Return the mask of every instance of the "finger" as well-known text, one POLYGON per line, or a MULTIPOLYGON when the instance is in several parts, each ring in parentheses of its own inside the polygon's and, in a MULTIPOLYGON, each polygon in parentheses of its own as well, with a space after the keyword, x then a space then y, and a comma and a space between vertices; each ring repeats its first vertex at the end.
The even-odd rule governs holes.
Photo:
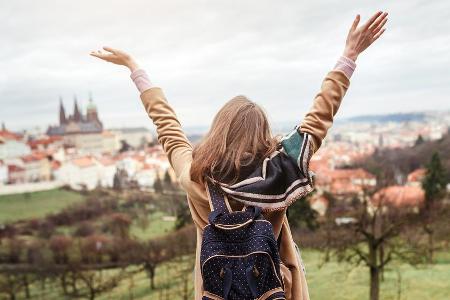
POLYGON ((96 57, 101 58, 99 54, 93 51, 89 54, 92 56, 96 57))
POLYGON ((372 40, 372 43, 375 41, 385 32, 386 28, 383 28, 380 32, 375 35, 372 40))
POLYGON ((363 26, 364 29, 370 28, 369 27, 382 13, 383 12, 379 11, 373 15, 363 26))
POLYGON ((92 56, 105 60, 107 59, 108 55, 104 54, 99 51, 95 52, 96 51, 93 51, 89 54, 92 56))
POLYGON ((357 27, 359 23, 360 19, 360 15, 358 13, 357 16, 356 16, 354 21, 353 22, 352 27, 351 25, 350 31, 354 31, 357 27))
POLYGON ((370 30, 374 30, 373 29, 378 27, 378 25, 386 19, 388 14, 386 11, 385 13, 384 13, 378 17, 374 23, 369 27, 370 30))
POLYGON ((383 27, 386 23, 388 20, 389 19, 385 18, 382 23, 377 26, 372 32, 373 35, 377 34, 383 27))
POLYGON ((110 47, 104 46, 103 48, 104 50, 114 54, 117 52, 117 49, 112 48, 110 47))

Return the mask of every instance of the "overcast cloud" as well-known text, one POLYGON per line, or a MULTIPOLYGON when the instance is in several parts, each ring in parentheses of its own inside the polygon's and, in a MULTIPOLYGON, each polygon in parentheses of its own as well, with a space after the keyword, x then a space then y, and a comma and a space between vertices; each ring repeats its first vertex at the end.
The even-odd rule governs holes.
POLYGON ((107 127, 150 125, 127 69, 100 61, 88 55, 90 51, 105 45, 124 49, 133 54, 149 74, 153 82, 164 89, 184 125, 190 126, 207 125, 223 103, 237 94, 244 94, 264 106, 273 122, 300 120, 310 106, 325 74, 333 67, 343 48, 347 31, 356 14, 360 13, 364 21, 377 10, 386 10, 390 14, 386 32, 378 42, 359 58, 351 86, 339 113, 340 118, 363 114, 450 109, 450 4, 449 0, 421 1, 416 0, 400 1, 267 1, 263 0, 241 1, 185 1, 102 1, 17 1, 0 0, 0 36, 2 41, 0 49, 0 120, 5 121, 8 127, 15 130, 38 125, 44 128, 57 122, 58 97, 62 96, 67 110, 72 111, 74 94, 85 108, 90 91, 98 107, 101 118, 107 127))

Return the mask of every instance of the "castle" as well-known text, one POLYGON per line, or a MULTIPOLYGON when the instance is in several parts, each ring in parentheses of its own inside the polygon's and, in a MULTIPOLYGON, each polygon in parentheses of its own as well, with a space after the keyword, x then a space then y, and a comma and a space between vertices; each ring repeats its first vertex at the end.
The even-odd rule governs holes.
POLYGON ((63 136, 73 134, 103 133, 103 125, 98 116, 97 109, 95 105, 92 100, 91 96, 87 107, 86 114, 84 116, 80 109, 76 97, 74 100, 74 107, 73 114, 66 117, 64 105, 60 97, 59 114, 59 125, 55 126, 49 126, 47 131, 47 135, 52 136, 58 135, 63 136))

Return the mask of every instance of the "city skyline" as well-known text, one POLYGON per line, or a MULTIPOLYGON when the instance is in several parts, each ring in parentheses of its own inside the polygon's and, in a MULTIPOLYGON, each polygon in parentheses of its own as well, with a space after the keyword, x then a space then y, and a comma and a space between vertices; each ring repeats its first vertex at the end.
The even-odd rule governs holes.
POLYGON ((387 10, 390 16, 389 27, 378 44, 358 58, 356 71, 352 78, 350 87, 337 116, 337 120, 351 116, 450 109, 449 102, 445 97, 450 91, 450 59, 448 55, 450 36, 446 28, 450 28, 450 20, 447 16, 450 6, 447 1, 438 1, 431 6, 418 0, 405 3, 379 2, 375 5, 355 1, 308 3, 289 2, 284 7, 268 1, 252 1, 244 3, 207 3, 199 0, 189 4, 179 1, 168 3, 161 2, 133 1, 134 5, 122 6, 119 2, 111 1, 42 4, 19 1, 2 4, 0 15, 6 24, 0 30, 5 42, 0 52, 0 67, 7 71, 0 75, 0 102, 3 107, 0 120, 13 130, 56 124, 55 112, 61 95, 69 108, 75 93, 81 106, 85 108, 91 91, 106 127, 141 126, 152 127, 139 100, 139 96, 126 69, 96 61, 87 53, 104 45, 122 48, 135 55, 154 83, 163 88, 178 114, 182 124, 188 127, 208 126, 214 114, 224 102, 237 94, 244 94, 263 105, 273 123, 301 120, 309 108, 325 74, 331 69, 342 51, 347 30, 356 14, 360 13, 363 21, 376 10, 387 10))

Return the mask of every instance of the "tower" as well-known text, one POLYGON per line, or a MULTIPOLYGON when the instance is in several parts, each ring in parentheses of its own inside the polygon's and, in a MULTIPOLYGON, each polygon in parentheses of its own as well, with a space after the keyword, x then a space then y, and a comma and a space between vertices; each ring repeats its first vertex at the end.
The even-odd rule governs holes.
POLYGON ((76 122, 81 122, 82 120, 82 116, 80 110, 79 111, 76 95, 74 98, 74 107, 73 120, 76 122))
POLYGON ((89 122, 93 122, 98 124, 101 128, 103 126, 101 121, 99 119, 96 105, 93 102, 92 95, 90 94, 89 98, 89 102, 87 106, 86 116, 86 120, 89 122))
POLYGON ((65 109, 62 101, 62 97, 60 97, 60 101, 59 114, 59 124, 62 125, 67 123, 67 121, 65 113, 65 109))

